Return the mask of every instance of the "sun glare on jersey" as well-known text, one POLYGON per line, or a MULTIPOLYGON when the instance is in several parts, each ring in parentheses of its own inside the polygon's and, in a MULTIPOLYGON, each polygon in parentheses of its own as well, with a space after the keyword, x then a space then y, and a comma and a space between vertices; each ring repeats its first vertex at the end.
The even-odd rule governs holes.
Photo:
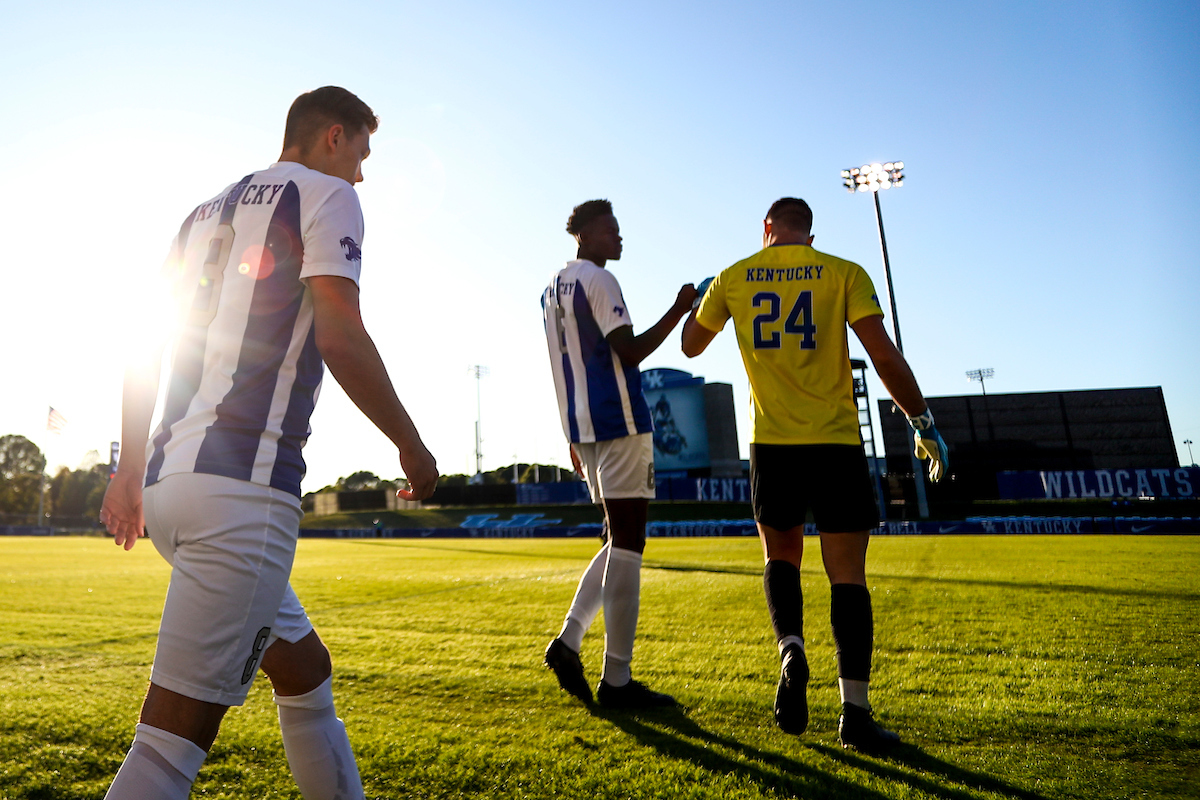
POLYGON ((240 274, 249 276, 257 280, 265 279, 271 275, 275 266, 275 260, 273 252, 269 249, 260 245, 252 245, 244 251, 239 262, 237 269, 240 274))

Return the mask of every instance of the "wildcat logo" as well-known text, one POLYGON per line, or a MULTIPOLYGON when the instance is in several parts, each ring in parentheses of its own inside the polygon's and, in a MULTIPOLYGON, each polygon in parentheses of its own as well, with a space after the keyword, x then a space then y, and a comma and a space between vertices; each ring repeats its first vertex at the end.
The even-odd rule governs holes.
POLYGON ((346 250, 345 257, 347 261, 361 262, 361 251, 359 245, 350 237, 343 237, 340 241, 340 245, 346 250))
POLYGON ((616 314, 620 317, 623 317, 625 312, 623 307, 619 306, 614 306, 613 311, 616 314))

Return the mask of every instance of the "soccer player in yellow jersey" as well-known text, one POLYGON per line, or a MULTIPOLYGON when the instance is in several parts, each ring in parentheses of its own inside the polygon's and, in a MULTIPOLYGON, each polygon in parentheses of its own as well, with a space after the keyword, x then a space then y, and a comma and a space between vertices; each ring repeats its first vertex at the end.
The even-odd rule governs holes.
POLYGON ((808 725, 806 690, 810 672, 804 650, 800 572, 806 511, 811 510, 820 535, 822 559, 831 585, 831 619, 837 654, 842 711, 838 733, 842 746, 880 752, 900 741, 898 736, 875 723, 867 696, 874 627, 864 567, 870 531, 878 526, 879 518, 859 431, 848 353, 846 325, 851 327, 867 351, 882 381, 916 432, 917 455, 930 460, 931 479, 939 480, 948 465, 947 451, 909 366, 884 331, 881 307, 870 279, 859 265, 812 249, 812 212, 803 200, 785 197, 772 205, 764 221, 763 250, 726 269, 713 280, 683 329, 682 350, 690 358, 702 353, 731 316, 751 388, 753 428, 750 455, 752 505, 765 555, 764 590, 782 661, 774 709, 777 724, 786 732, 800 735, 808 725))

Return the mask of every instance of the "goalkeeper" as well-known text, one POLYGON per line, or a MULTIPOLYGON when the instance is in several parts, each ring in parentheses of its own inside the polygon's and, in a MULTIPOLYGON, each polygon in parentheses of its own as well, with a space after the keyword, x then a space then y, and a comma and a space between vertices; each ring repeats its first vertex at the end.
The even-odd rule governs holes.
POLYGON ((772 205, 764 221, 763 250, 719 273, 684 326, 681 349, 690 358, 702 353, 731 316, 751 389, 753 428, 749 455, 752 504, 765 556, 764 589, 782 663, 774 707, 775 721, 786 733, 801 734, 808 725, 806 690, 810 672, 805 652, 800 574, 805 516, 810 509, 820 535, 822 561, 831 585, 831 620, 836 647, 842 711, 838 726, 841 745, 869 752, 882 751, 900 742, 898 735, 876 724, 868 698, 874 621, 864 568, 870 532, 880 520, 860 436, 847 347, 847 325, 854 330, 895 402, 907 414, 916 434, 917 455, 929 461, 930 478, 938 481, 948 469, 948 452, 906 361, 887 336, 882 322, 883 312, 869 277, 859 265, 813 250, 812 212, 803 200, 785 197, 772 205))

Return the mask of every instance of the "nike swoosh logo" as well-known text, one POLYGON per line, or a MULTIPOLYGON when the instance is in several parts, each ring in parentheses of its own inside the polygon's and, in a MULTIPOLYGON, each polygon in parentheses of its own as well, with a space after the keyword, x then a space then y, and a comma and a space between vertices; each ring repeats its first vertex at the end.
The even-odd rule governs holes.
POLYGON ((1133 525, 1130 532, 1137 533, 1148 531, 1153 529, 1156 525, 1151 525, 1141 526, 1133 525))
POLYGON ((959 525, 953 525, 951 526, 939 526, 939 533, 944 533, 957 531, 961 526, 959 525))

